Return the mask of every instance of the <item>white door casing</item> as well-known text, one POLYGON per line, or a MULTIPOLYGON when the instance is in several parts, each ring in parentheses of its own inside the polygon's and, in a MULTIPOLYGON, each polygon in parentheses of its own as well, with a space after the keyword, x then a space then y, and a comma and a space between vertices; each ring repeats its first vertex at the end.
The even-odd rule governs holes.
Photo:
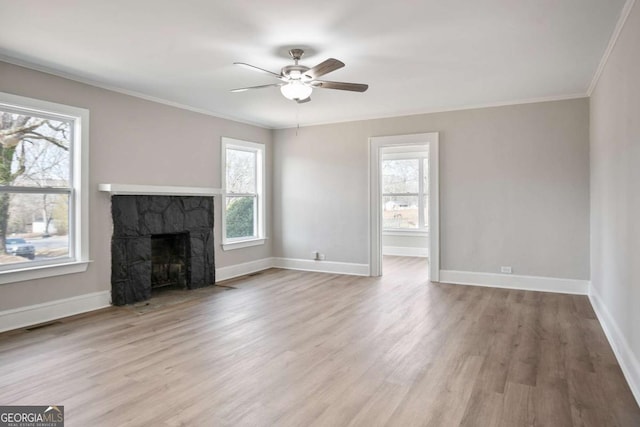
POLYGON ((374 137, 369 138, 369 147, 370 159, 369 163, 370 177, 369 183, 370 195, 369 207, 370 211, 370 276, 378 276, 382 275, 382 200, 381 177, 381 151, 383 147, 415 145, 428 145, 429 149, 429 264, 430 281, 439 282, 440 262, 439 225, 439 174, 438 170, 439 158, 439 149, 438 145, 439 135, 436 131, 428 133, 374 137))

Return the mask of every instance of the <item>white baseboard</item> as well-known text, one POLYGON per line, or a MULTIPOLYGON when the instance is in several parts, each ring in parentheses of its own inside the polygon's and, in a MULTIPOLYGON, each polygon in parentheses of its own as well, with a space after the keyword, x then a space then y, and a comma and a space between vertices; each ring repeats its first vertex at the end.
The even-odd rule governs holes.
POLYGON ((539 291, 572 294, 587 295, 589 288, 589 281, 585 280, 580 280, 557 278, 530 276, 523 276, 508 274, 501 274, 440 270, 440 282, 445 283, 480 286, 510 289, 539 291))
POLYGON ((216 268, 216 282, 230 279, 246 275, 271 268, 273 267, 273 258, 265 258, 239 264, 232 265, 224 267, 216 268))
POLYGON ((8 331, 51 321, 70 316, 88 312, 107 307, 111 305, 111 291, 101 291, 92 293, 19 308, 7 310, 0 312, 0 332, 8 331))
POLYGON ((397 256, 418 257, 423 257, 427 258, 429 254, 428 253, 428 248, 412 247, 385 246, 384 246, 383 247, 383 255, 397 256))
POLYGON ((337 274, 365 276, 369 276, 369 264, 361 264, 327 261, 320 261, 300 259, 284 258, 264 258, 257 260, 248 262, 219 268, 216 269, 216 281, 222 281, 246 275, 271 268, 276 268, 337 274))
POLYGON ((637 402, 640 406, 640 363, 637 357, 632 350, 626 338, 622 333, 613 317, 598 294, 595 288, 591 286, 589 292, 589 298, 599 321, 610 344, 626 379, 637 402))
POLYGON ((370 272, 369 265, 367 264, 346 263, 342 262, 307 260, 303 259, 281 258, 273 258, 273 267, 296 270, 350 275, 365 276, 369 276, 370 272))

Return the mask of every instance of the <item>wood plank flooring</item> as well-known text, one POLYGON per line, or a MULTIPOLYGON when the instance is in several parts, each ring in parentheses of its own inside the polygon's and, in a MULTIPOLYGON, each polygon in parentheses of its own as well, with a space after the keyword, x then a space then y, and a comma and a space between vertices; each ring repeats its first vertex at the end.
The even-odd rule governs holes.
POLYGON ((111 308, 34 330, 0 334, 0 404, 65 405, 66 426, 598 426, 640 426, 640 412, 586 297, 428 283, 426 261, 418 258, 387 257, 383 278, 368 278, 272 269, 257 275, 224 283, 237 289, 204 291, 203 297, 139 314, 128 308, 111 308))

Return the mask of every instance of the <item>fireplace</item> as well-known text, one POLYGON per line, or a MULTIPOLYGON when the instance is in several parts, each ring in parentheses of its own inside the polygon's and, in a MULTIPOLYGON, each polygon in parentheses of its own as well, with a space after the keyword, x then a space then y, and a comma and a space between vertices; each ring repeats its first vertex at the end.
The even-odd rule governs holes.
POLYGON ((214 246, 213 239, 213 197, 201 196, 118 195, 113 195, 112 200, 113 233, 112 242, 112 301, 114 305, 124 305, 146 300, 151 298, 151 290, 167 286, 194 289, 215 284, 214 246))

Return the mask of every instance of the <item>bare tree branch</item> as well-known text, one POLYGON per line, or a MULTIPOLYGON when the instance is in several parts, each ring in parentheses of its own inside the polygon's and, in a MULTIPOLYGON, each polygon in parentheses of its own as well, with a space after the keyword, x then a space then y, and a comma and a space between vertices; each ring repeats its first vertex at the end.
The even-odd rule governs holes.
POLYGON ((47 136, 34 132, 32 132, 22 137, 24 141, 33 143, 32 139, 37 140, 44 140, 65 150, 68 151, 69 148, 59 139, 47 136))
POLYGON ((25 155, 24 150, 25 152, 24 144, 22 144, 21 149, 21 155, 19 159, 19 166, 15 173, 12 173, 10 178, 12 183, 17 177, 18 177, 26 172, 26 164, 25 155))
POLYGON ((63 122, 58 122, 61 124, 57 126, 56 126, 52 124, 49 120, 46 120, 45 123, 49 129, 59 132, 64 136, 62 137, 66 138, 67 137, 67 133, 68 129, 67 123, 63 122))
POLYGON ((18 145, 25 135, 35 131, 39 127, 44 123, 42 122, 37 122, 29 126, 23 125, 0 130, 0 143, 5 147, 14 147, 18 145))

